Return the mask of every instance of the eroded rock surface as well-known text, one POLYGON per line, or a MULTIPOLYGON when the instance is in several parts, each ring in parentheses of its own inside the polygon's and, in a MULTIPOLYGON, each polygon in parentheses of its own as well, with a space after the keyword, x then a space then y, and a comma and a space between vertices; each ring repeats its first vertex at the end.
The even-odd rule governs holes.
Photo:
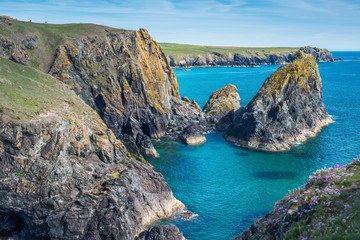
POLYGON ((175 225, 171 224, 169 225, 159 225, 151 228, 146 231, 145 231, 138 236, 135 240, 186 240, 183 235, 178 229, 175 225))
POLYGON ((0 238, 13 239, 133 239, 149 225, 162 218, 169 217, 183 208, 183 204, 175 199, 168 185, 161 174, 154 171, 152 165, 132 158, 122 143, 104 123, 95 111, 87 105, 64 84, 31 68, 1 58, 1 78, 8 80, 0 82, 1 87, 18 94, 9 94, 8 97, 15 96, 17 102, 28 104, 26 108, 12 104, 10 100, 0 95, 1 118, 0 129, 0 238), (35 113, 30 108, 38 107, 35 113), (37 92, 36 98, 30 94, 37 92), (32 102, 27 102, 30 97, 32 102))
POLYGON ((240 102, 241 100, 237 90, 236 86, 230 84, 217 90, 211 94, 208 101, 203 108, 204 113, 208 114, 214 122, 218 130, 223 130, 227 128, 232 122, 236 111, 240 108, 240 102))
POLYGON ((184 129, 182 133, 180 134, 180 138, 185 144, 190 145, 200 145, 206 142, 206 139, 203 133, 202 134, 202 129, 197 125, 191 125, 184 129))
POLYGON ((270 76, 266 80, 256 95, 246 107, 241 115, 237 117, 224 134, 226 140, 232 142, 251 148, 273 151, 288 149, 295 143, 305 141, 307 136, 314 136, 323 127, 333 122, 326 111, 325 106, 322 102, 322 84, 316 60, 312 56, 307 56, 300 51, 295 56, 292 63, 283 66, 270 76))

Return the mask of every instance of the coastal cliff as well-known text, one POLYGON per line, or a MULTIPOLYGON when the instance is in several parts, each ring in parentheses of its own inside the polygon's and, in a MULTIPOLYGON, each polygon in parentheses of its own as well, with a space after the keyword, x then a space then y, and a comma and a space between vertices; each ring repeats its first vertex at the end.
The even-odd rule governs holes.
MULTIPOLYGON (((111 129, 117 138, 121 139, 131 153, 140 157, 141 154, 158 155, 150 142, 150 138, 158 138, 171 131, 169 124, 172 118, 172 99, 179 99, 180 105, 186 105, 185 101, 180 100, 176 77, 159 45, 154 41, 146 30, 132 31, 90 24, 74 24, 58 25, 23 22, 7 17, 0 17, 0 55, 13 61, 36 68, 55 77, 66 84, 99 114, 109 129, 111 129)), ((187 125, 180 122, 176 125, 182 131, 187 125)))
POLYGON ((171 67, 179 67, 183 68, 198 67, 213 67, 217 66, 230 67, 245 67, 261 65, 266 65, 285 64, 291 62, 293 55, 300 50, 311 55, 319 62, 330 62, 334 61, 331 53, 327 50, 314 47, 288 48, 251 48, 229 47, 220 47, 200 46, 180 44, 161 43, 160 45, 163 49, 166 55, 171 67))
POLYGON ((122 143, 105 124, 94 110, 87 105, 65 84, 32 68, 15 63, 0 57, 0 84, 2 91, 0 95, 0 194, 0 237, 7 239, 96 239, 104 238, 121 239, 133 239, 149 225, 162 218, 169 217, 183 208, 183 204, 175 199, 168 185, 161 174, 154 171, 148 163, 134 159, 122 143))
POLYGON ((316 61, 312 56, 309 56, 300 51, 294 56, 292 63, 280 67, 277 71, 267 78, 255 97, 251 100, 244 110, 234 121, 224 133, 224 138, 228 141, 250 148, 272 151, 288 149, 297 142, 305 141, 308 136, 313 136, 325 126, 333 122, 326 110, 325 106, 322 102, 322 84, 316 61))
POLYGON ((337 165, 328 169, 323 170, 319 170, 310 177, 303 187, 291 192, 283 199, 276 203, 272 211, 262 218, 255 220, 253 224, 234 240, 263 239, 292 239, 296 240, 315 239, 360 239, 360 234, 359 230, 360 224, 360 218, 359 214, 360 208, 360 157, 358 156, 352 163, 342 166, 337 165))

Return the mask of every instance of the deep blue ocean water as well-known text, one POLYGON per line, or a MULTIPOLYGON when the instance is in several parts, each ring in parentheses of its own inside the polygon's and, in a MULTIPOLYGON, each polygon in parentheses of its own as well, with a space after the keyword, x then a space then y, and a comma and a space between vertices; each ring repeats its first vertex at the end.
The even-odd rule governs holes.
MULTIPOLYGON (((164 138, 154 144, 161 156, 156 159, 147 159, 156 169, 163 174, 177 198, 185 204, 188 210, 199 215, 194 219, 189 221, 181 220, 178 216, 163 222, 176 224, 188 240, 222 239, 229 239, 238 235, 252 223, 254 218, 261 217, 271 210, 276 201, 280 200, 291 190, 302 186, 312 172, 330 166, 349 163, 360 153, 360 62, 350 60, 360 60, 360 52, 332 52, 335 58, 342 58, 350 61, 327 63, 319 63, 319 69, 323 84, 323 100, 329 113, 335 122, 325 128, 315 137, 289 151, 277 153, 269 153, 250 150, 235 146, 227 142, 222 138, 221 133, 206 134, 207 142, 201 146, 187 146, 176 139, 164 138)), ((280 66, 262 66, 257 68, 195 68, 190 71, 174 70, 178 78, 181 96, 186 96, 197 101, 201 107, 205 104, 212 92, 230 83, 236 85, 241 98, 241 105, 245 106, 257 92, 266 78, 280 66)))

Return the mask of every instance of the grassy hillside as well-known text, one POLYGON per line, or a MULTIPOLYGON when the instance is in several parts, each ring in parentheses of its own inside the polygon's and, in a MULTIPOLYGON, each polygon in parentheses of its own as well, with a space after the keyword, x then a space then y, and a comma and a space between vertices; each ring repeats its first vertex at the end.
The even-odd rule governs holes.
POLYGON ((259 56, 264 56, 264 54, 287 54, 293 51, 297 51, 299 48, 280 47, 266 48, 257 48, 235 47, 219 47, 209 46, 189 45, 185 44, 163 43, 159 43, 165 54, 174 57, 175 60, 179 60, 183 55, 196 55, 203 54, 211 52, 214 52, 222 54, 233 53, 237 53, 241 54, 245 56, 250 56, 251 54, 255 54, 259 56))
POLYGON ((77 39, 83 36, 88 36, 100 34, 104 34, 105 30, 113 32, 122 32, 128 30, 119 29, 98 25, 86 23, 70 24, 50 24, 21 21, 5 16, 0 16, 0 35, 8 38, 12 40, 17 44, 21 43, 26 35, 35 35, 39 36, 38 48, 35 50, 27 49, 31 58, 31 66, 40 69, 44 72, 48 72, 50 65, 53 61, 57 47, 69 40, 73 39, 77 39))
POLYGON ((46 116, 52 113, 56 113, 58 115, 66 115, 69 113, 75 113, 81 115, 88 115, 86 114, 97 115, 91 108, 84 104, 82 100, 71 91, 67 86, 49 75, 43 73, 31 67, 25 66, 0 57, 0 122, 4 122, 22 120, 30 120, 39 118, 42 115, 46 116))

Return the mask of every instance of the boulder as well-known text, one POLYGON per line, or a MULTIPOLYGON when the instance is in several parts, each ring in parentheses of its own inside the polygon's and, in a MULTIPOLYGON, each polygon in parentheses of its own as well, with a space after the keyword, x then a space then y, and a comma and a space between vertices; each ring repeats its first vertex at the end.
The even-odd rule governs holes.
POLYGON ((199 126, 195 125, 191 125, 184 129, 184 131, 180 134, 180 138, 185 144, 190 145, 200 145, 206 142, 206 139, 203 133, 202 134, 202 130, 199 126))

